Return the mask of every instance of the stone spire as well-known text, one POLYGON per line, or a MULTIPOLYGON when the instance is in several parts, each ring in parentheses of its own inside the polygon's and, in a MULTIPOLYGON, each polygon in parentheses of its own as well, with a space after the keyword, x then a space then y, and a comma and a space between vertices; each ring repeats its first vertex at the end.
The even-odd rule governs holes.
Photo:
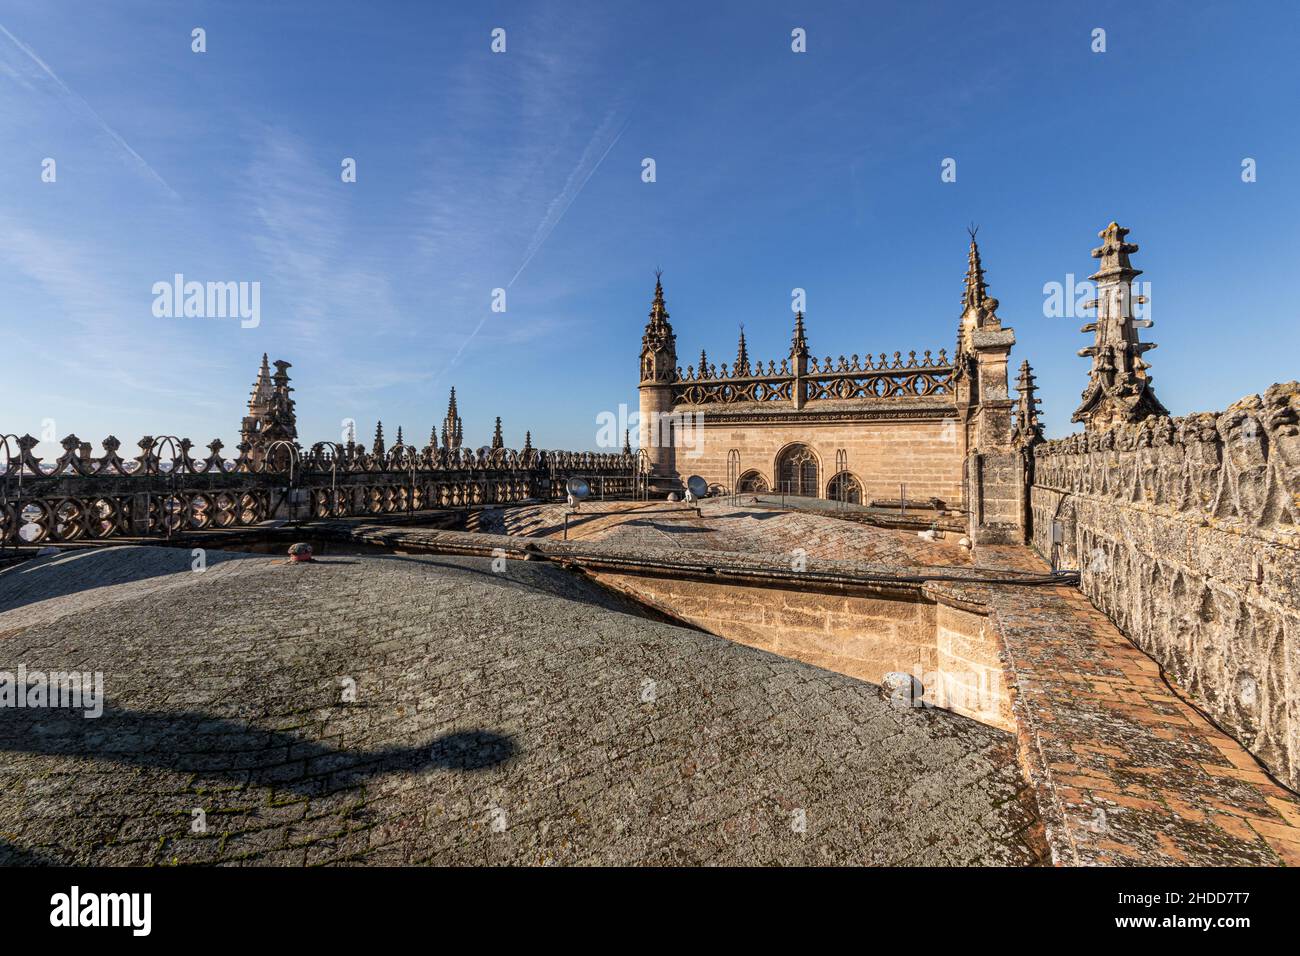
POLYGON ((273 388, 269 368, 267 352, 262 355, 261 366, 250 397, 249 406, 250 415, 265 413, 269 405, 273 388))
POLYGON ((504 448, 504 443, 502 429, 501 419, 498 415, 495 420, 495 428, 491 443, 491 448, 495 450, 504 448))
POLYGON ((531 431, 526 431, 525 441, 524 446, 522 450, 525 452, 529 452, 533 450, 531 442, 531 431))
POLYGON ((383 434, 382 421, 378 421, 371 453, 377 456, 383 456, 385 452, 385 443, 383 434))
POLYGON ((962 301, 964 311, 968 309, 978 309, 986 299, 987 289, 979 251, 975 236, 979 227, 972 227, 968 230, 970 237, 970 244, 968 254, 968 268, 962 301))
MULTIPOLYGON (((985 332, 1004 332, 998 313, 999 301, 988 294, 986 279, 976 238, 978 227, 971 226, 968 230, 970 241, 968 253, 968 269, 965 277, 954 364, 953 384, 959 404, 978 404, 982 397, 974 378, 977 355, 983 347, 1007 337, 978 334, 985 332)), ((1007 375, 1002 375, 1004 389, 999 397, 1006 398, 1005 386, 1007 375)), ((1015 341, 1011 336, 1006 345, 1015 341)))
POLYGON ((630 429, 625 429, 625 442, 622 451, 623 455, 627 456, 631 455, 630 436, 630 429))
POLYGON ((438 443, 437 428, 435 424, 431 429, 428 447, 434 450, 438 449, 438 443))
POLYGON ((673 336, 672 327, 668 322, 669 314, 666 308, 661 280, 662 272, 656 271, 656 283, 646 333, 673 336))
POLYGON ((1035 376, 1027 359, 1021 363, 1019 377, 1016 384, 1018 395, 1015 418, 1015 424, 1012 436, 1014 444, 1021 446, 1031 446, 1043 440, 1043 427, 1040 422, 1037 406, 1042 402, 1036 396, 1035 376))
POLYGON ((292 366, 288 361, 277 360, 273 363, 276 370, 271 377, 273 385, 270 403, 270 411, 273 439, 281 439, 295 441, 297 437, 295 403, 289 396, 293 389, 289 384, 290 378, 287 371, 292 366))
POLYGON ((668 320, 669 314, 666 308, 661 280, 662 272, 656 272, 656 284, 648 321, 643 336, 643 345, 641 355, 641 383, 669 383, 676 379, 675 335, 668 320))
POLYGON ((450 391, 450 397, 448 409, 443 425, 442 434, 443 447, 449 450, 460 449, 463 438, 463 424, 458 412, 454 385, 450 391))
POLYGON ((740 329, 737 355, 733 373, 736 376, 747 376, 751 374, 751 369, 745 340, 743 324, 741 324, 740 329))
POLYGON ((1152 390, 1148 366, 1141 356, 1156 344, 1139 342, 1137 329, 1152 327, 1152 321, 1134 318, 1132 306, 1146 300, 1132 295, 1132 280, 1143 272, 1132 267, 1129 256, 1138 250, 1138 245, 1124 241, 1130 230, 1112 222, 1099 235, 1104 244, 1091 251, 1092 257, 1100 260, 1099 270, 1089 278, 1097 283, 1097 298, 1084 306, 1097 309, 1097 319, 1082 326, 1081 332, 1094 334, 1094 344, 1078 351, 1079 356, 1092 358, 1088 385, 1082 394, 1082 402, 1072 417, 1073 422, 1083 422, 1088 431, 1106 430, 1117 424, 1139 421, 1154 415, 1169 415, 1152 390))
POLYGON ((403 434, 400 424, 397 430, 396 441, 396 446, 404 446, 403 434))
POLYGON ((808 345, 804 325, 804 316, 801 310, 796 313, 796 321, 792 338, 792 344, 791 353, 792 357, 802 356, 806 358, 809 354, 808 345))
POLYGON ((265 447, 276 441, 287 441, 293 443, 297 441, 295 402, 290 396, 292 389, 287 369, 291 367, 290 363, 280 360, 273 363, 276 370, 272 375, 268 356, 264 353, 258 375, 251 392, 247 414, 241 422, 240 443, 250 447, 250 458, 255 462, 262 461, 265 447))

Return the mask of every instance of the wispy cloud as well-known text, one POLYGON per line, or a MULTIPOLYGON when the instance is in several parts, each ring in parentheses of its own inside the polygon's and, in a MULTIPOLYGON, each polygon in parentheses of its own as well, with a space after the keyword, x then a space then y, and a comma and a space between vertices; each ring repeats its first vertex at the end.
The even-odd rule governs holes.
POLYGON ((254 134, 257 141, 238 202, 253 246, 268 277, 263 290, 272 306, 285 311, 272 320, 290 329, 298 339, 326 345, 330 327, 340 321, 360 322, 372 327, 394 322, 400 313, 392 298, 387 262, 370 264, 364 240, 365 228, 353 218, 346 185, 339 180, 336 165, 331 171, 302 140, 282 130, 263 127, 254 134))
MULTIPOLYGON (((179 200, 180 196, 152 166, 114 129, 101 116, 82 96, 71 89, 35 51, 12 34, 7 28, 0 24, 0 31, 68 98, 85 111, 109 138, 133 160, 135 164, 154 180, 172 197, 179 200)), ((23 79, 22 84, 30 90, 34 87, 23 79)), ((16 76, 16 72, 11 69, 7 71, 16 76)))

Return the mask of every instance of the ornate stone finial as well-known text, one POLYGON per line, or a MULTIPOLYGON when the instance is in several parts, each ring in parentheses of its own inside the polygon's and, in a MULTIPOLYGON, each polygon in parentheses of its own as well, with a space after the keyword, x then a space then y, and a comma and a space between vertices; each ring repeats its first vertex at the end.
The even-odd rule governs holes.
POLYGON ((1091 278, 1098 281, 1103 279, 1122 275, 1130 279, 1142 274, 1142 270, 1135 269, 1131 266, 1129 255, 1139 250, 1139 245, 1124 241, 1130 230, 1113 221, 1097 235, 1103 240, 1103 245, 1092 250, 1091 256, 1100 260, 1100 268, 1091 278))
POLYGON ((495 450, 504 448, 504 444, 501 419, 498 415, 495 420, 495 427, 493 436, 491 442, 491 448, 495 450))
POLYGON ((737 357, 733 370, 734 375, 739 376, 747 376, 751 374, 751 370, 744 333, 743 322, 740 327, 737 357))
POLYGON ((809 352, 804 323, 804 316, 802 310, 796 312, 796 321, 792 338, 792 347, 791 352, 792 356, 808 356, 809 352))
POLYGON ((438 443, 437 428, 435 424, 431 429, 428 447, 434 450, 438 449, 438 443))
POLYGON ((396 441, 396 447, 400 447, 404 446, 402 427, 401 428, 400 424, 397 430, 396 441))
POLYGON ((443 449, 454 450, 460 448, 463 440, 463 423, 458 411, 454 385, 450 390, 450 394, 448 410, 443 423, 442 435, 443 449))
POLYGON ((655 269, 656 282, 650 315, 651 320, 666 324, 669 314, 666 309, 661 278, 663 273, 661 269, 655 269))
POLYGON ((382 421, 377 422, 372 452, 375 456, 383 456, 385 451, 385 445, 382 425, 382 421))
POLYGON ((623 455, 627 456, 631 454, 630 437, 630 429, 625 429, 625 439, 622 451, 623 455))
POLYGON ((709 377, 708 372, 708 362, 706 352, 703 348, 700 353, 699 378, 704 379, 709 377))
POLYGON ((528 452, 532 451, 531 436, 531 431, 526 431, 525 441, 523 449, 524 452, 528 452))
POLYGON ((967 229, 970 236, 970 242, 968 254, 968 266, 962 300, 963 309, 978 309, 985 301, 987 294, 987 288, 976 238, 978 227, 973 225, 967 229))
POLYGON ((1032 446, 1044 440, 1043 431, 1037 407, 1042 401, 1036 397, 1036 378, 1027 359, 1022 362, 1016 386, 1018 394, 1013 440, 1017 446, 1032 446))
POLYGON ((1129 256, 1138 250, 1138 245, 1124 241, 1130 231, 1113 221, 1098 234, 1104 244, 1092 250, 1092 257, 1100 260, 1100 268, 1090 278, 1097 283, 1097 298, 1083 305, 1097 310, 1097 319, 1081 327, 1081 332, 1094 334, 1094 344, 1078 351, 1079 356, 1092 358, 1088 385, 1082 394, 1082 402, 1072 417, 1073 422, 1083 422, 1088 431, 1102 431, 1122 423, 1139 421, 1148 417, 1169 415, 1153 392, 1147 363, 1141 357, 1156 345, 1139 341, 1137 329, 1152 327, 1152 321, 1133 317, 1133 304, 1146 302, 1144 298, 1132 296, 1131 281, 1142 272, 1132 267, 1129 256))

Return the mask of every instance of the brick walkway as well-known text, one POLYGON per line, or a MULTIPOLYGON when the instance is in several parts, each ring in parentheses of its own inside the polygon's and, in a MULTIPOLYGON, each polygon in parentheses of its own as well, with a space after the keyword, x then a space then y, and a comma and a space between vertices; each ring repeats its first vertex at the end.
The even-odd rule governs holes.
MULTIPOLYGON (((1015 694, 1023 762, 1034 781, 1053 856, 1059 863, 1090 865, 1300 865, 1300 799, 1271 779, 1243 747, 1209 722, 1166 684, 1156 663, 1138 649, 1076 588, 984 589, 1004 642, 1008 681, 1015 694)), ((979 566, 1038 571, 1047 566, 1027 549, 982 547, 976 552, 979 566)))

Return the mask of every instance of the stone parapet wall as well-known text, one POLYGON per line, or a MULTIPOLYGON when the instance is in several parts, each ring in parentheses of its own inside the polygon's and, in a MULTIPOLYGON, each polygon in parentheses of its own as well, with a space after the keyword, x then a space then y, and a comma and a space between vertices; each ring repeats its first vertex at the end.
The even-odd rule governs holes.
POLYGON ((1130 639, 1159 662, 1171 680, 1290 787, 1300 789, 1300 499, 1300 384, 1291 382, 1239 401, 1224 412, 1149 418, 1141 422, 1044 443, 1035 450, 1035 477, 1031 495, 1034 549, 1057 566, 1080 569, 1082 590, 1130 639), (1053 544, 1053 522, 1060 522, 1061 541, 1053 544))

